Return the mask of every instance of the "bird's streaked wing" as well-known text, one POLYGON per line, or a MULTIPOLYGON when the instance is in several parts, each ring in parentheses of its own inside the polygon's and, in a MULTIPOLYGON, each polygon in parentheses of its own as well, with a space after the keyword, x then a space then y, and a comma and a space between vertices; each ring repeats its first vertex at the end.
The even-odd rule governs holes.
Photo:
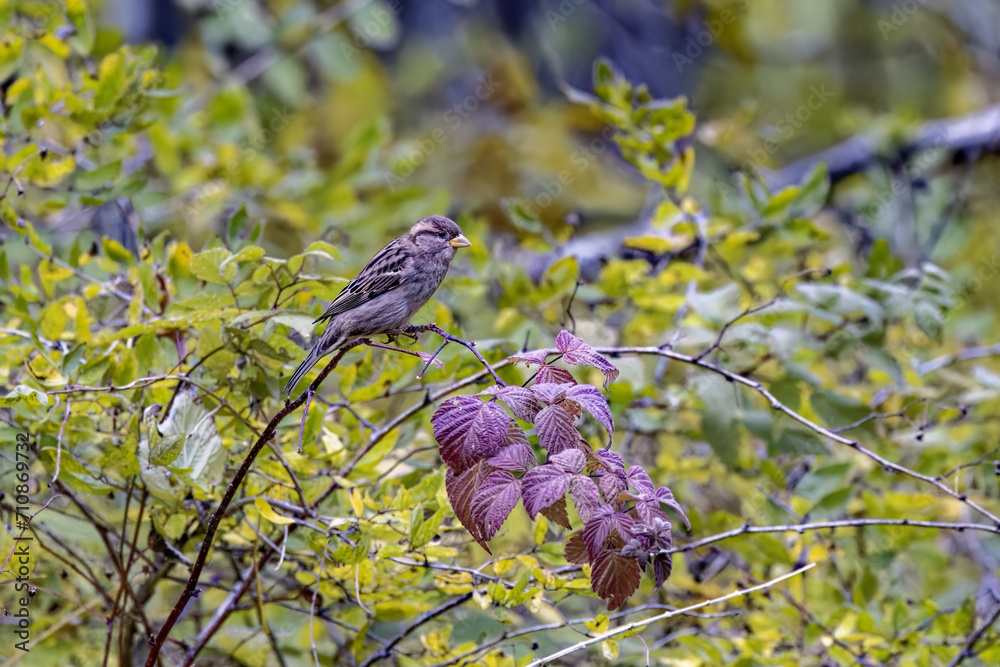
POLYGON ((314 323, 319 323, 341 313, 348 311, 396 288, 405 282, 413 261, 412 257, 405 251, 398 238, 387 245, 375 255, 356 277, 350 281, 331 303, 327 309, 314 323))

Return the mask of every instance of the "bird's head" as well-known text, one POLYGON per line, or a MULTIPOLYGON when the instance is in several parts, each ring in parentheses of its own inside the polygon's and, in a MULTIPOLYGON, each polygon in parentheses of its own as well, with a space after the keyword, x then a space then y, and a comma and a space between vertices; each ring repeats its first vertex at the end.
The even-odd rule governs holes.
POLYGON ((423 218, 413 225, 408 234, 411 241, 420 249, 429 252, 447 252, 450 258, 458 248, 471 246, 470 241, 463 235, 461 230, 455 222, 444 216, 434 215, 423 218))

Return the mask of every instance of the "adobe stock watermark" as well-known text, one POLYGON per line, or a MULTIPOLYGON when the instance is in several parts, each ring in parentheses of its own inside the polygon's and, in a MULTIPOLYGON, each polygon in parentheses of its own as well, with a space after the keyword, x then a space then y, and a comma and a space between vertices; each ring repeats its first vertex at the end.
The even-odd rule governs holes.
POLYGON ((184 203, 181 208, 182 217, 189 222, 196 213, 204 209, 208 201, 222 193, 225 189, 244 168, 246 163, 264 150, 274 139, 277 135, 289 125, 294 116, 283 106, 271 114, 270 118, 257 132, 242 139, 238 146, 239 154, 222 165, 222 173, 214 178, 197 190, 194 197, 184 203))
POLYGON ((551 30, 554 30, 567 21, 577 10, 581 6, 589 0, 561 0, 555 10, 547 9, 545 13, 545 17, 551 30))
POLYGON ((890 35, 899 30, 919 11, 926 5, 927 0, 902 0, 893 4, 888 20, 884 19, 878 19, 877 26, 882 35, 883 40, 888 40, 890 35))
MULTIPOLYGON (((403 10, 404 5, 412 0, 388 0, 372 9, 364 21, 353 22, 349 32, 352 38, 352 42, 341 41, 340 50, 349 63, 364 50, 383 41, 382 37, 390 26, 394 23, 395 19, 403 10)), ((358 9, 358 13, 363 11, 364 7, 358 9)))
POLYGON ((717 18, 706 19, 701 22, 703 28, 696 33, 689 35, 681 50, 673 50, 670 54, 678 72, 683 72, 685 68, 691 65, 710 47, 714 44, 726 29, 736 21, 738 14, 746 10, 750 4, 750 0, 734 0, 730 7, 722 10, 718 13, 717 18))
POLYGON ((29 645, 31 620, 30 603, 35 591, 30 582, 32 556, 31 551, 31 543, 33 537, 24 535, 30 522, 29 509, 30 477, 30 443, 26 433, 18 433, 16 437, 15 454, 15 483, 13 497, 15 502, 16 526, 19 532, 14 536, 14 545, 4 562, 2 571, 13 573, 15 582, 14 591, 21 596, 15 598, 15 604, 10 607, 4 606, 3 615, 16 618, 13 624, 18 628, 14 633, 20 641, 13 644, 16 649, 26 652, 30 650, 29 645))
POLYGON ((595 137, 582 147, 572 152, 570 159, 573 169, 565 169, 560 171, 554 179, 546 179, 541 182, 541 189, 544 190, 524 202, 524 206, 527 212, 534 217, 540 217, 541 211, 551 205, 564 189, 572 185, 578 176, 584 172, 606 151, 613 141, 616 132, 608 125, 599 136, 595 137))
POLYGON ((394 191, 445 144, 449 141, 452 132, 458 130, 501 86, 501 82, 494 80, 492 72, 480 77, 472 93, 461 101, 452 105, 442 116, 450 131, 440 126, 435 128, 418 139, 411 142, 411 146, 403 157, 396 161, 392 169, 384 174, 387 186, 394 191))
POLYGON ((783 142, 787 142, 806 124, 810 121, 814 113, 822 108, 836 93, 824 84, 810 86, 809 95, 804 103, 775 123, 775 129, 779 132, 777 137, 765 140, 762 147, 747 150, 747 157, 742 166, 745 173, 752 173, 759 167, 765 166, 769 161, 769 156, 778 150, 783 142))
POLYGON ((909 192, 913 181, 920 178, 944 156, 950 151, 950 142, 944 134, 939 134, 934 137, 934 142, 931 147, 914 155, 903 165, 902 172, 893 175, 891 182, 888 186, 875 192, 874 201, 861 208, 860 213, 861 217, 869 223, 873 222, 884 214, 887 209, 899 195, 909 192))
POLYGON ((738 199, 744 178, 752 178, 759 168, 769 166, 770 156, 780 148, 782 143, 791 140, 801 128, 810 121, 814 113, 821 109, 836 93, 825 84, 811 85, 809 95, 804 103, 774 123, 778 133, 775 137, 766 139, 761 147, 746 150, 746 158, 742 163, 739 170, 731 174, 729 183, 719 180, 715 181, 715 186, 724 200, 738 199))

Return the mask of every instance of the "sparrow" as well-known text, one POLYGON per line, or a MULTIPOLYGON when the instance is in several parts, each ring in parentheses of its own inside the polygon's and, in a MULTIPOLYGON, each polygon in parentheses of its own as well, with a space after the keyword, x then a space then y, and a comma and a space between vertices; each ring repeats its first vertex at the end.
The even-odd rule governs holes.
POLYGON ((434 215, 420 220, 404 235, 392 241, 375 254, 357 276, 350 281, 314 323, 327 322, 326 328, 284 387, 283 394, 290 395, 298 383, 320 359, 352 341, 398 330, 426 303, 439 287, 458 248, 472 245, 455 222, 444 216, 434 215))

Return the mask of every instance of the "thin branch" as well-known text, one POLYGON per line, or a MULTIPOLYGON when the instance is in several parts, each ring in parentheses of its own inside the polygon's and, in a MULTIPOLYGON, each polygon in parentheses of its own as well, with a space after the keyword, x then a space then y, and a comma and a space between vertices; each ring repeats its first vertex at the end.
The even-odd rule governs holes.
POLYGON ((968 348, 957 353, 940 357, 918 365, 916 369, 916 374, 922 376, 934 372, 959 361, 981 358, 1000 354, 1000 343, 996 343, 992 345, 968 348))
POLYGON ((865 518, 814 522, 798 524, 763 526, 753 526, 748 523, 740 527, 704 538, 669 550, 668 553, 687 552, 711 544, 746 534, 778 533, 791 532, 802 534, 807 531, 868 526, 901 526, 962 532, 968 530, 972 530, 1000 534, 1000 528, 978 523, 956 523, 914 520, 909 519, 865 518))
POLYGON ((709 370, 731 381, 754 390, 768 401, 771 408, 781 412, 813 431, 835 442, 850 447, 876 462, 886 469, 901 473, 936 487, 948 495, 958 500, 990 520, 995 526, 1000 527, 1000 518, 974 501, 970 500, 966 494, 959 494, 935 478, 912 470, 889 460, 861 445, 859 441, 843 437, 831 430, 817 424, 788 407, 780 401, 760 383, 711 363, 696 359, 691 356, 656 347, 624 347, 614 348, 600 347, 594 349, 600 353, 612 356, 627 354, 645 354, 662 356, 709 370))
POLYGON ((982 637, 1000 618, 1000 606, 999 604, 991 616, 974 632, 969 636, 965 646, 959 654, 949 663, 947 667, 956 667, 962 663, 965 659, 976 656, 974 647, 982 637))
POLYGON ((60 428, 57 439, 57 447, 55 467, 52 483, 55 483, 58 479, 60 468, 62 443, 65 433, 66 427, 70 413, 70 406, 71 402, 68 398, 66 401, 63 419, 60 428))
POLYGON ((394 646, 404 639, 422 625, 445 612, 462 604, 472 597, 472 591, 456 597, 423 614, 384 645, 381 649, 366 660, 360 667, 369 667, 376 662, 389 656, 394 646))
POLYGON ((815 567, 816 563, 810 563, 803 567, 759 585, 747 589, 739 590, 721 597, 708 600, 677 610, 668 612, 639 621, 633 622, 571 646, 531 663, 528 667, 539 667, 549 664, 558 659, 590 646, 669 618, 687 613, 703 607, 717 604, 761 590, 769 588, 781 582, 799 575, 815 567))
POLYGON ((285 406, 271 420, 249 451, 240 467, 228 486, 218 508, 209 521, 199 554, 192 569, 188 583, 151 646, 146 662, 146 667, 152 667, 156 663, 157 657, 171 630, 192 597, 196 595, 196 587, 205 564, 220 522, 243 480, 248 473, 254 461, 266 443, 275 436, 277 427, 286 417, 305 402, 307 396, 316 389, 350 349, 361 343, 356 342, 347 345, 338 351, 305 392, 292 401, 286 401, 285 406))

